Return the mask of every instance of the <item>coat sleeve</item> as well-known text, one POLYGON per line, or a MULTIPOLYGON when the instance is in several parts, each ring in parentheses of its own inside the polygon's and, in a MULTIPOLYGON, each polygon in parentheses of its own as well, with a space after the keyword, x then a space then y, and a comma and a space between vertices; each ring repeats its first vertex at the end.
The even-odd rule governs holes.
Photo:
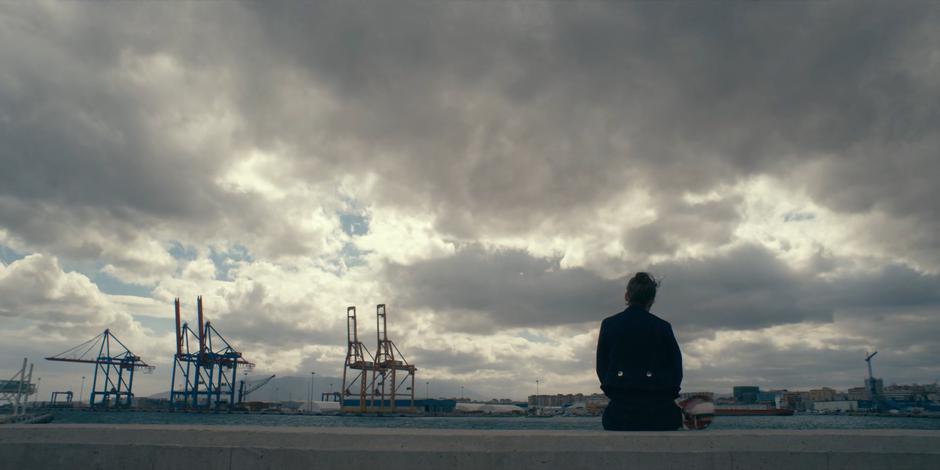
POLYGON ((596 371, 598 378, 602 386, 609 364, 608 341, 606 338, 606 319, 601 324, 598 340, 596 356, 596 371))
POLYGON ((674 333, 670 324, 667 327, 667 347, 670 360, 670 365, 673 371, 675 379, 675 383, 673 385, 674 398, 678 398, 683 376, 682 354, 674 333))

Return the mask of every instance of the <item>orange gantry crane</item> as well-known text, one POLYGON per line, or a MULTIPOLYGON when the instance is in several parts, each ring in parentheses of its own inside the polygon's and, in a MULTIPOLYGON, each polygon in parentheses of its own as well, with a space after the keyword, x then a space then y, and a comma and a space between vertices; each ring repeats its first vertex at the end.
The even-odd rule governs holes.
POLYGON ((357 328, 356 307, 352 306, 347 308, 347 352, 344 366, 343 383, 341 394, 341 408, 344 412, 363 413, 407 413, 414 412, 414 389, 416 366, 408 362, 393 341, 388 338, 387 329, 387 315, 385 303, 376 306, 377 341, 376 354, 372 355, 363 343, 359 340, 357 328))

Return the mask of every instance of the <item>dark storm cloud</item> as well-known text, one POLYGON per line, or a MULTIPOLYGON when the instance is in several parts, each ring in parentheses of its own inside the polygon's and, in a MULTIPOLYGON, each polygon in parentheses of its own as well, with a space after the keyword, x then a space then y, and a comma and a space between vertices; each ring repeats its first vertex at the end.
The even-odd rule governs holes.
POLYGON ((362 160, 391 180, 385 198, 405 204, 415 191, 433 198, 440 229, 468 237, 491 230, 523 231, 535 221, 562 219, 572 224, 620 186, 642 187, 668 206, 682 191, 703 191, 745 176, 768 173, 788 176, 835 209, 851 211, 884 210, 895 216, 936 214, 927 197, 939 172, 932 150, 937 142, 938 92, 932 48, 938 11, 927 3, 880 9, 849 2, 716 5, 628 3, 523 3, 421 2, 407 5, 376 4, 366 10, 340 1, 257 7, 256 13, 266 38, 314 81, 344 102, 325 128, 279 129, 362 143, 362 160), (817 175, 790 174, 810 160, 819 162, 817 175))
POLYGON ((401 291, 405 307, 428 308, 442 312, 453 312, 447 317, 448 324, 460 329, 481 332, 490 332, 504 327, 521 326, 543 326, 578 323, 599 319, 617 310, 622 303, 622 287, 619 281, 606 280, 590 271, 579 268, 561 269, 558 259, 543 259, 532 257, 523 251, 511 250, 486 251, 479 247, 469 247, 448 258, 425 261, 409 266, 393 265, 388 268, 388 280, 401 291))
POLYGON ((674 323, 688 329, 750 329, 790 323, 832 321, 832 305, 819 302, 825 291, 811 273, 801 273, 789 267, 764 248, 753 246, 745 246, 713 257, 664 263, 651 267, 651 272, 663 279, 655 310, 661 312, 674 323))
POLYGON ((287 316, 282 317, 272 316, 269 312, 273 310, 279 310, 282 314, 289 313, 283 306, 272 306, 269 310, 239 311, 234 311, 219 320, 215 323, 221 334, 233 342, 237 342, 243 347, 249 343, 269 345, 276 343, 277 347, 290 348, 297 348, 309 345, 335 345, 340 351, 345 332, 338 326, 327 329, 320 328, 316 329, 308 325, 298 324, 287 316))
MULTIPOLYGON (((216 182, 238 156, 236 150, 250 145, 239 134, 240 117, 232 116, 232 128, 217 138, 198 136, 199 131, 225 118, 226 88, 217 75, 233 64, 217 64, 225 58, 216 52, 225 36, 207 41, 203 35, 219 31, 207 23, 199 28, 178 20, 178 14, 192 14, 191 21, 210 11, 178 5, 178 10, 138 4, 116 9, 103 4, 74 5, 51 3, 0 6, 0 110, 0 219, 0 226, 29 250, 42 250, 76 258, 101 259, 135 271, 147 268, 104 254, 111 246, 160 235, 159 229, 177 229, 181 239, 218 237, 221 226, 239 227, 228 233, 258 234, 261 226, 270 233, 284 232, 285 223, 254 197, 224 190, 216 182), (190 139, 185 136, 187 129, 197 135, 190 139)), ((284 236, 273 251, 304 252, 290 236, 284 236)), ((228 24, 238 23, 235 14, 228 24)))
POLYGON ((322 312, 317 312, 317 305, 306 302, 285 302, 272 298, 264 284, 252 282, 248 288, 226 293, 225 297, 224 314, 216 317, 219 330, 226 338, 236 339, 240 342, 271 345, 274 338, 277 347, 294 348, 315 344, 320 345, 335 344, 338 348, 342 348, 342 340, 345 334, 341 324, 331 321, 328 329, 320 325, 312 325, 308 322, 298 322, 297 319, 308 318, 323 318, 322 312))
MULTIPOLYGON (((430 208, 440 230, 469 239, 496 233, 524 233, 540 222, 575 234, 594 218, 594 209, 627 187, 647 192, 663 226, 677 233, 704 216, 670 211, 684 192, 704 192, 751 175, 776 174, 810 190, 818 201, 842 211, 882 210, 906 229, 928 230, 939 214, 930 196, 939 173, 936 159, 938 94, 933 51, 938 10, 928 3, 876 8, 852 2, 699 5, 695 4, 522 2, 416 2, 410 3, 302 2, 269 4, 186 5, 181 10, 155 5, 53 5, 68 21, 54 22, 40 6, 5 6, 2 86, 3 195, 67 207, 91 205, 109 212, 88 224, 145 214, 166 219, 198 219, 209 225, 228 219, 270 220, 268 224, 235 224, 244 229, 277 224, 262 206, 221 190, 211 182, 231 163, 233 147, 270 149, 295 157, 296 175, 317 182, 370 170, 384 177, 375 196, 383 203, 430 208), (122 59, 164 54, 197 79, 168 93, 189 94, 207 110, 221 101, 242 121, 222 145, 194 150, 164 137, 167 130, 186 123, 186 108, 177 115, 157 105, 168 96, 121 80, 122 59)), ((934 261, 935 236, 879 239, 896 251, 934 261)), ((640 231, 625 234, 627 246, 666 254, 680 239, 640 231)))
MULTIPOLYGON (((745 245, 730 251, 705 258, 670 261, 649 266, 649 270, 662 281, 654 310, 672 323, 689 339, 716 330, 744 330, 799 323, 831 323, 836 311, 855 316, 871 311, 883 316, 940 307, 940 278, 901 266, 891 265, 863 274, 844 275, 828 280, 814 272, 794 269, 760 246, 745 245)), ((578 268, 562 270, 558 260, 533 257, 524 251, 508 250, 487 251, 479 247, 467 247, 451 257, 426 261, 407 266, 392 265, 387 274, 390 282, 397 286, 407 307, 429 309, 447 314, 448 324, 461 331, 490 331, 510 327, 538 327, 595 322, 622 309, 625 279, 604 279, 590 271, 578 268)))
POLYGON ((839 306, 872 309, 882 312, 894 310, 899 311, 920 307, 940 306, 940 277, 934 274, 922 274, 904 265, 888 265, 872 271, 846 274, 826 285, 827 292, 839 306))
MULTIPOLYGON (((737 208, 741 201, 737 196, 725 199, 694 204, 678 199, 658 201, 657 205, 663 216, 655 221, 640 226, 630 225, 624 228, 626 234, 622 245, 633 254, 641 253, 647 256, 657 254, 670 256, 688 244, 706 244, 710 246, 721 246, 730 242, 740 217, 737 208)), ((645 207, 636 207, 637 212, 645 207)))
MULTIPOLYGON (((523 251, 503 250, 488 252, 478 247, 462 249, 452 257, 427 261, 408 266, 389 267, 388 278, 405 292, 408 306, 455 313, 447 316, 456 328, 491 330, 517 326, 544 326, 595 322, 622 309, 625 279, 604 279, 590 271, 579 268, 561 269, 558 259, 545 259, 534 257, 523 251), (468 316, 474 318, 473 322, 461 321, 468 316)), ((662 264, 651 267, 653 272, 665 280, 654 311, 663 312, 670 321, 689 329, 745 329, 806 321, 829 321, 832 313, 829 305, 817 305, 821 292, 814 289, 814 285, 761 248, 749 246, 715 258, 662 264)))
POLYGON ((50 5, 50 10, 69 10, 70 22, 54 23, 47 15, 54 14, 37 5, 23 5, 18 8, 7 6, 2 10, 5 24, 0 54, 6 71, 0 89, 0 136, 5 144, 0 154, 4 169, 0 176, 0 192, 25 199, 78 206, 110 207, 112 217, 119 218, 130 208, 165 217, 193 215, 209 211, 212 199, 217 198, 212 186, 198 183, 202 175, 214 173, 215 159, 198 159, 173 143, 155 129, 153 120, 161 110, 155 97, 121 79, 121 53, 145 46, 149 20, 169 20, 163 15, 148 19, 141 14, 129 14, 121 24, 103 28, 99 22, 113 19, 105 8, 101 17, 90 11, 73 10, 67 5, 50 5))
POLYGON ((473 372, 482 369, 490 369, 494 367, 505 368, 510 364, 491 364, 483 354, 442 349, 433 349, 418 347, 413 347, 408 350, 409 355, 406 359, 413 364, 419 364, 422 369, 442 369, 451 374, 460 374, 473 372))

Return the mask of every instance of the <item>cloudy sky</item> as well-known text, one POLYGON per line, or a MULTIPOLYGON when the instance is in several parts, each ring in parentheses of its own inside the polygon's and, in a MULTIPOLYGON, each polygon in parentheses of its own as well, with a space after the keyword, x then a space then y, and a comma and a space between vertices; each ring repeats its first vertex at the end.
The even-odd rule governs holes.
POLYGON ((138 380, 138 395, 167 390, 173 344, 172 300, 179 296, 191 321, 197 294, 205 297, 207 317, 264 373, 340 375, 345 351, 345 307, 358 305, 365 338, 374 338, 374 305, 388 304, 390 333, 423 381, 465 383, 482 395, 521 398, 535 391, 536 376, 548 392, 597 392, 593 357, 599 320, 622 309, 625 278, 645 269, 664 279, 654 312, 673 324, 686 360, 685 390, 729 391, 734 383, 793 388, 859 386, 865 373, 864 351, 879 350, 874 367, 887 384, 940 380, 940 79, 940 7, 936 3, 784 2, 759 3, 492 1, 342 2, 20 2, 0 4, 0 375, 11 375, 24 355, 36 362, 44 390, 73 388, 92 368, 42 361, 107 329, 158 369, 138 380))

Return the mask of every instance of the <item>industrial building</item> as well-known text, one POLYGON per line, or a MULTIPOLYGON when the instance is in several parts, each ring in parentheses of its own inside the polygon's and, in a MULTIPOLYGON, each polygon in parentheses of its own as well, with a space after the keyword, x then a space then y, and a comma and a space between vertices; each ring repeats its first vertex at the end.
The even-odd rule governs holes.
POLYGON ((819 389, 813 389, 809 390, 809 399, 814 402, 828 401, 832 401, 836 399, 836 391, 833 389, 828 387, 824 387, 819 389))
POLYGON ((733 386, 733 395, 735 403, 746 404, 753 404, 758 402, 760 391, 758 386, 733 386))
POLYGON ((535 395, 528 396, 527 401, 529 407, 561 407, 579 403, 584 403, 592 405, 605 406, 609 400, 604 394, 596 394, 586 395, 580 393, 576 394, 535 395))
POLYGON ((835 400, 831 401, 817 401, 812 404, 813 411, 820 412, 842 412, 857 411, 859 408, 859 402, 854 400, 835 400))

